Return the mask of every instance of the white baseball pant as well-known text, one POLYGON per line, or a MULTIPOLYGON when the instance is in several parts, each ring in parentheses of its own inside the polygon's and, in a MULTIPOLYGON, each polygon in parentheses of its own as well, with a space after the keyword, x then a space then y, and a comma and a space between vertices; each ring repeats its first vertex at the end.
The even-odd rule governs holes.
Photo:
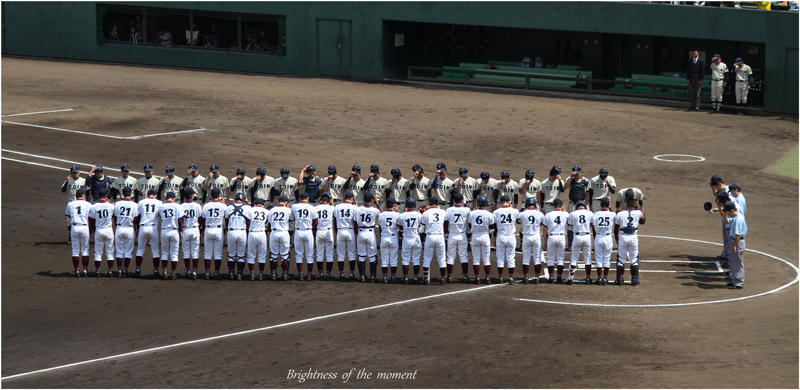
POLYGON ((396 267, 398 263, 398 239, 396 235, 391 236, 381 236, 381 246, 380 250, 381 258, 381 267, 396 267))
POLYGON ((549 235, 547 242, 547 258, 548 256, 547 265, 548 267, 556 265, 560 266, 564 266, 564 262, 566 239, 563 233, 556 235, 549 235))
POLYGON ((327 257, 327 262, 334 262, 334 242, 333 231, 330 227, 322 230, 317 230, 315 241, 317 262, 321 264, 327 257))
POLYGON ((610 234, 605 235, 596 235, 595 240, 595 250, 596 266, 599 270, 599 268, 610 268, 610 260, 613 248, 613 240, 610 234))
POLYGON ((73 257, 84 256, 88 256, 89 250, 89 231, 88 226, 84 225, 72 225, 71 228, 72 254, 73 257))
POLYGON ((204 232, 204 260, 222 260, 223 238, 223 232, 221 228, 206 228, 204 232))
POLYGON ((578 262, 580 256, 582 251, 585 266, 586 265, 591 265, 591 237, 590 233, 574 233, 573 241, 571 250, 570 265, 572 266, 576 266, 578 262))
POLYGON ((200 234, 198 228, 191 228, 187 229, 184 229, 181 235, 181 242, 182 254, 184 259, 199 259, 199 248, 200 234))
POLYGON ((446 264, 444 235, 440 234, 427 234, 423 254, 423 267, 430 267, 435 251, 439 268, 445 268, 446 264))
POLYGON ((228 261, 239 262, 246 262, 246 253, 247 235, 245 229, 240 230, 229 230, 227 234, 228 251, 227 249, 228 257, 228 261))
POLYGON ((530 265, 531 259, 532 257, 534 265, 541 265, 541 238, 540 234, 536 233, 537 234, 529 234, 523 235, 522 242, 522 251, 523 255, 522 260, 523 265, 530 265))
POLYGON ((178 262, 178 257, 180 238, 177 229, 166 229, 161 231, 161 261, 168 259, 173 262, 178 262))
POLYGON ((447 241, 447 265, 454 265, 456 254, 458 254, 461 264, 468 263, 468 246, 466 233, 459 234, 450 234, 447 241))
POLYGON ((95 229, 94 261, 101 261, 103 253, 104 251, 106 255, 106 260, 114 260, 114 233, 111 227, 99 229, 95 229))
POLYGON ((745 81, 737 81, 735 87, 736 103, 747 104, 747 96, 748 92, 747 87, 748 83, 745 81))
POLYGON ((639 260, 638 235, 634 234, 627 235, 625 234, 620 234, 619 240, 617 265, 621 267, 625 264, 626 260, 630 258, 631 266, 639 266, 639 260))
POLYGON ((277 262, 278 260, 289 261, 290 239, 288 231, 273 231, 269 236, 269 240, 270 262, 277 262))
POLYGON ((300 230, 302 229, 296 229, 294 235, 295 260, 296 264, 302 264, 305 257, 307 264, 314 264, 314 239, 312 230, 310 229, 300 230))
POLYGON ((711 102, 722 102, 723 88, 723 80, 711 80, 710 84, 711 86, 711 102))
POLYGON ((359 262, 365 262, 368 257, 370 263, 377 261, 377 250, 374 229, 370 228, 363 228, 365 229, 360 229, 357 238, 357 249, 359 262))
POLYGON ((517 242, 516 241, 516 235, 512 234, 498 236, 496 242, 496 260, 498 268, 504 268, 507 263, 508 268, 515 268, 515 250, 517 242))
POLYGON ((134 245, 134 231, 133 227, 119 227, 118 225, 115 235, 115 241, 116 258, 125 258, 129 259, 132 258, 133 251, 134 245))
POLYGON ((409 238, 404 237, 401 251, 402 257, 402 265, 407 266, 411 264, 416 266, 420 265, 420 261, 421 249, 422 247, 420 238, 418 236, 414 236, 409 238))
POLYGON ((145 252, 147 243, 150 242, 152 257, 155 258, 160 258, 159 241, 159 233, 155 226, 140 226, 139 230, 137 248, 136 256, 143 257, 145 252))
POLYGON ((346 256, 351 260, 356 260, 356 240, 352 229, 339 229, 337 232, 336 243, 337 241, 337 257, 339 262, 344 262, 346 256))
POLYGON ((249 232, 247 240, 247 264, 255 264, 256 260, 261 264, 265 264, 268 252, 267 237, 266 233, 263 231, 258 232, 249 232))
POLYGON ((482 261, 482 265, 486 266, 490 265, 491 244, 491 240, 489 234, 480 234, 482 235, 473 234, 472 241, 471 241, 473 261, 473 265, 480 265, 482 261))

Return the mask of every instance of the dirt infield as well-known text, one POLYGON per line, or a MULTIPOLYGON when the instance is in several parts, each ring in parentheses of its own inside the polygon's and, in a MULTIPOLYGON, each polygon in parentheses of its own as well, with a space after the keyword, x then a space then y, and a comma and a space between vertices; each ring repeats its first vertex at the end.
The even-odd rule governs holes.
MULTIPOLYGON (((71 268, 63 214, 67 199, 58 189, 68 171, 11 161, 6 158, 66 168, 74 161, 116 167, 125 161, 137 172, 149 161, 159 175, 168 164, 183 178, 190 163, 197 163, 203 175, 214 162, 229 179, 240 165, 252 176, 261 164, 273 178, 286 165, 295 177, 306 164, 336 164, 342 174, 353 164, 379 163, 384 172, 397 165, 408 178, 414 162, 432 171, 437 161, 445 161, 452 172, 465 165, 475 177, 484 169, 496 176, 506 168, 517 181, 531 167, 542 181, 551 165, 581 165, 589 179, 605 165, 620 187, 634 186, 644 191, 647 220, 639 234, 721 242, 719 218, 702 211, 703 202, 711 200, 708 179, 715 174, 742 186, 749 206, 747 246, 798 264, 798 181, 761 172, 799 143, 797 118, 716 114, 640 104, 603 102, 314 79, 253 76, 14 59, 2 60, 2 115, 70 108, 74 111, 2 118, 16 122, 123 137, 204 128, 213 130, 140 139, 118 139, 2 123, 2 377, 146 349, 288 323, 272 329, 2 380, 3 387, 173 388, 302 387, 636 388, 641 387, 743 388, 798 388, 798 286, 734 302, 675 307, 606 307, 602 304, 640 304, 697 303, 752 296, 789 284, 798 276, 793 268, 772 258, 747 251, 745 289, 728 290, 721 274, 653 271, 715 271, 714 257, 721 251, 717 245, 641 237, 642 285, 630 286, 503 285, 486 288, 461 284, 414 286, 327 282, 252 282, 98 278, 77 279, 69 275, 71 268), (662 153, 705 156, 703 163, 673 163, 653 160, 662 153), (286 379, 290 372, 337 373, 336 379, 286 379), (377 379, 378 373, 416 373, 411 379, 377 379), (569 306, 526 301, 520 299, 596 304, 592 306, 569 306), (373 374, 369 379, 356 378, 360 369, 373 374), (355 369, 346 383, 341 375, 355 369), (314 319, 360 309, 368 310, 314 319)), ((152 269, 148 250, 142 272, 148 276, 152 269)))

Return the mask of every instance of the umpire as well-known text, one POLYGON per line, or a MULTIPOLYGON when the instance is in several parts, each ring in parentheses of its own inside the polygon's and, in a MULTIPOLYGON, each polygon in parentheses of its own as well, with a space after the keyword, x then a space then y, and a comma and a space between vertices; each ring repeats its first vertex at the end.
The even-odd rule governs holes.
POLYGON ((700 92, 704 79, 705 69, 705 65, 703 60, 699 58, 699 50, 694 50, 692 54, 692 59, 689 59, 686 68, 686 75, 689 86, 689 90, 690 104, 689 109, 692 110, 699 111, 700 101, 700 92))
POLYGON ((86 186, 88 190, 87 195, 91 197, 92 204, 100 199, 100 190, 103 189, 108 193, 111 189, 112 179, 103 174, 103 165, 97 165, 92 168, 86 181, 86 186))

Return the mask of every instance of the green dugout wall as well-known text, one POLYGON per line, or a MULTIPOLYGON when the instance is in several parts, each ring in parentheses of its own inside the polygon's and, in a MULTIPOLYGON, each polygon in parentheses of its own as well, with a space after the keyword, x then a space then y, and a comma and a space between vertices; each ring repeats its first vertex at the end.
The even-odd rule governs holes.
MULTIPOLYGON (((493 40, 505 35, 514 40, 514 29, 562 36, 598 44, 583 50, 581 65, 600 75, 627 77, 627 73, 655 71, 652 61, 657 53, 635 52, 636 46, 671 45, 675 56, 682 56, 685 48, 696 46, 710 51, 734 45, 740 51, 755 45, 758 49, 747 62, 761 69, 756 71, 765 84, 764 107, 766 111, 798 113, 798 14, 793 12, 621 2, 446 2, 104 2, 2 2, 2 54, 127 63, 305 76, 328 75, 370 80, 379 80, 401 74, 405 66, 435 64, 444 60, 433 37, 450 24, 495 28, 493 40), (284 18, 285 55, 265 55, 241 52, 112 43, 100 43, 98 39, 98 10, 101 4, 212 13, 270 15, 284 18), (404 33, 403 46, 394 46, 397 33, 404 33), (426 46, 424 50, 413 52, 420 45, 426 46)), ((513 43, 504 42, 491 50, 489 58, 494 59, 496 49, 513 53, 513 43)), ((183 35, 183 26, 178 26, 173 35, 183 35)), ((733 62, 729 55, 721 53, 730 67, 733 62)))

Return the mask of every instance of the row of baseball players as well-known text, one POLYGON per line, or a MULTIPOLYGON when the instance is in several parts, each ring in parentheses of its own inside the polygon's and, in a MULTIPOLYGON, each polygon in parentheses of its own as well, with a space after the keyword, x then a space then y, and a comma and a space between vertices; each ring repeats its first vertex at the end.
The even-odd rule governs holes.
POLYGON ((610 211, 608 198, 600 199, 600 211, 592 213, 581 199, 572 213, 564 212, 560 198, 553 201, 553 211, 545 215, 538 211, 535 198, 527 198, 522 212, 513 207, 509 196, 501 194, 498 207, 490 213, 486 196, 477 195, 475 211, 465 207, 464 195, 453 193, 453 206, 445 210, 436 195, 429 197, 431 205, 420 207, 414 197, 405 198, 405 212, 400 213, 394 197, 388 197, 382 212, 377 206, 377 198, 370 192, 364 193, 364 202, 358 207, 353 193, 346 192, 342 203, 336 206, 329 192, 322 193, 316 206, 309 203, 307 192, 298 193, 299 202, 289 207, 289 198, 280 194, 275 207, 267 210, 264 199, 256 198, 252 207, 246 204, 244 194, 236 194, 232 205, 225 204, 217 187, 210 191, 211 199, 201 207, 194 199, 195 191, 187 187, 183 192, 184 203, 178 204, 174 191, 167 192, 164 203, 156 198, 156 190, 148 190, 146 198, 137 203, 132 200, 132 188, 124 187, 120 201, 110 203, 106 189, 100 189, 98 203, 93 205, 85 200, 85 189, 76 190, 76 200, 67 204, 66 215, 71 219, 72 259, 76 277, 82 276, 79 264, 83 258, 83 276, 87 276, 89 237, 95 235, 95 275, 100 277, 100 265, 105 251, 110 276, 115 258, 119 277, 126 277, 137 237, 136 275, 141 276, 141 266, 147 243, 151 246, 155 273, 165 278, 176 278, 179 245, 183 247, 183 256, 189 278, 197 279, 200 236, 204 237, 205 279, 211 279, 211 261, 215 260, 214 277, 218 279, 222 260, 223 232, 227 231, 229 279, 242 280, 245 263, 249 268, 251 280, 255 280, 255 262, 259 263, 258 279, 263 281, 266 259, 269 254, 271 280, 277 280, 277 266, 280 259, 284 280, 289 280, 290 222, 294 222, 295 260, 299 278, 303 280, 303 263, 308 265, 306 279, 311 281, 315 247, 319 279, 330 279, 334 260, 334 243, 337 249, 340 280, 344 280, 345 255, 350 259, 350 278, 354 279, 356 260, 361 282, 367 280, 366 263, 370 263, 370 281, 377 282, 377 253, 376 233, 380 235, 381 264, 384 283, 397 281, 398 251, 402 250, 403 284, 409 284, 409 265, 414 265, 414 282, 419 282, 420 256, 423 252, 423 283, 430 284, 429 268, 435 254, 440 269, 441 283, 451 282, 456 254, 460 257, 464 282, 468 282, 467 228, 470 228, 475 283, 480 284, 480 264, 484 266, 486 284, 490 282, 490 231, 494 230, 496 262, 502 283, 504 267, 509 269, 509 282, 514 277, 517 224, 521 224, 524 278, 522 283, 528 283, 531 258, 535 267, 534 283, 540 283, 542 235, 547 240, 549 283, 556 283, 554 267, 558 267, 558 283, 562 282, 567 226, 573 227, 575 234, 567 283, 572 284, 580 253, 584 256, 587 283, 591 283, 591 235, 595 237, 597 284, 606 285, 613 245, 611 231, 619 244, 616 282, 621 285, 625 260, 631 259, 632 284, 638 284, 638 225, 646 221, 633 196, 626 199, 626 210, 616 213, 610 211), (323 275, 323 262, 327 262, 327 272, 323 275), (169 262, 173 272, 167 276, 169 262))
POLYGON ((718 259, 727 261, 729 268, 729 277, 726 278, 728 287, 732 289, 742 289, 744 282, 744 267, 743 258, 746 247, 745 238, 747 234, 747 226, 745 218, 747 209, 745 197, 740 186, 736 182, 728 186, 718 174, 711 177, 710 186, 715 197, 717 207, 710 211, 720 213, 721 218, 723 241, 723 250, 718 259))

